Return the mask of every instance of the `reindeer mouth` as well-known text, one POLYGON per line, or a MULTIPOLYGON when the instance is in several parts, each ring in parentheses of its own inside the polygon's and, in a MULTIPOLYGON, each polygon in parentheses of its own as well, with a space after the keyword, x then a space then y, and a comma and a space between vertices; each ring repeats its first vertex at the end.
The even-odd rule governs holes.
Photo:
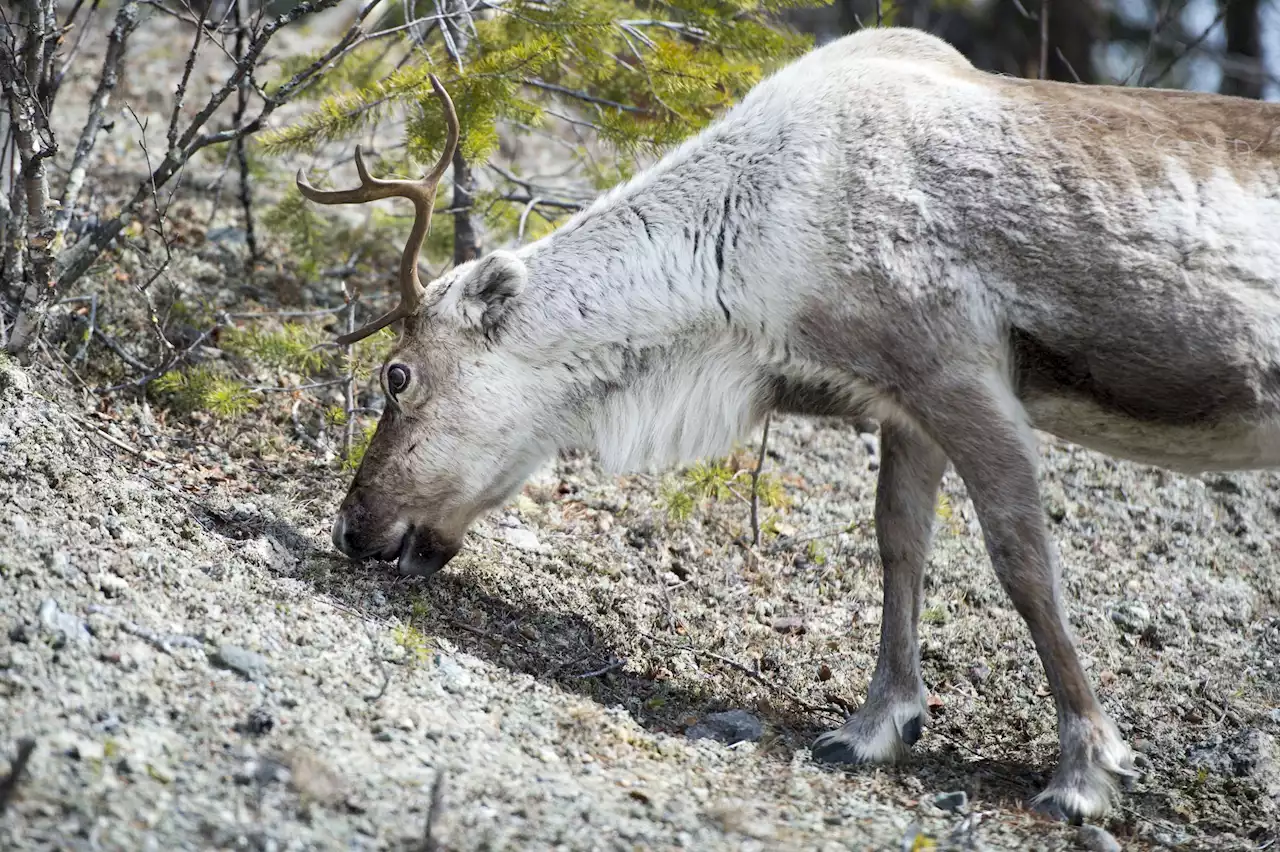
POLYGON ((446 565, 458 553, 459 547, 444 544, 431 530, 412 525, 403 537, 395 556, 400 574, 411 576, 430 577, 446 565))

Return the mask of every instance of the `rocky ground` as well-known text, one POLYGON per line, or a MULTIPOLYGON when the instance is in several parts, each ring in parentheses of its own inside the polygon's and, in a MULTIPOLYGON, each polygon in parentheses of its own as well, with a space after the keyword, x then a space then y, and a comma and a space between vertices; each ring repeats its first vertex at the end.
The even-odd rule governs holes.
MULTIPOLYGON (((431 582, 400 578, 390 564, 353 565, 332 551, 327 529, 351 473, 291 418, 296 395, 278 395, 235 422, 165 410, 162 397, 128 392, 99 397, 84 386, 119 378, 121 366, 97 343, 83 362, 66 343, 43 350, 28 369, 0 363, 0 802, 0 849, 796 849, 1161 849, 1263 850, 1280 847, 1280 478, 1270 474, 1180 477, 1046 440, 1042 453, 1045 504, 1063 559, 1071 625, 1106 708, 1139 752, 1144 777, 1110 818, 1089 831, 1044 821, 1024 807, 1053 771, 1057 745, 1052 699, 1025 628, 995 581, 964 486, 948 473, 928 579, 921 641, 935 716, 906 766, 843 772, 811 763, 806 747, 864 697, 878 638, 881 581, 871 521, 877 463, 874 439, 841 422, 777 421, 767 461, 787 505, 764 513, 773 533, 758 550, 744 546, 748 508, 733 496, 672 511, 677 470, 608 478, 586 458, 560 458, 469 537, 465 552, 431 582)), ((230 306, 244 282, 233 212, 182 232, 161 286, 176 300, 230 306)), ((145 344, 150 327, 109 265, 83 282, 117 331, 145 344)), ((146 88, 172 70, 174 54, 155 47, 140 54, 148 63, 122 83, 122 97, 163 119, 165 101, 146 88)), ((208 180, 195 168, 174 219, 206 222, 208 180)), ((126 181, 136 144, 122 118, 102 157, 126 181)), ((745 446, 732 465, 750 469, 756 448, 745 446)), ((329 37, 321 26, 285 51, 329 37)))
MULTIPOLYGON (((447 849, 759 849, 928 848, 1080 849, 1076 830, 1042 821, 1022 808, 1051 771, 1056 748, 1051 698, 1024 628, 993 579, 963 487, 949 475, 922 628, 935 720, 906 767, 842 773, 809 762, 806 744, 861 698, 874 662, 880 590, 869 522, 876 459, 851 428, 812 422, 777 423, 770 466, 785 474, 784 536, 755 554, 732 540, 746 522, 742 505, 706 505, 681 524, 668 519, 654 478, 604 478, 585 460, 562 460, 533 482, 516 504, 481 525, 458 560, 430 582, 400 579, 391 565, 352 565, 332 552, 326 530, 346 478, 299 456, 277 461, 157 433, 141 407, 120 406, 110 417, 83 409, 56 375, 4 366, 0 429, 0 708, 7 759, 24 736, 37 742, 0 829, 4 849, 253 849, 420 848, 428 822, 447 849)), ((1263 849, 1276 842, 1280 806, 1280 579, 1275 552, 1276 480, 1265 476, 1179 478, 1050 443, 1045 452, 1046 501, 1064 557, 1072 623, 1108 710, 1142 753, 1145 777, 1105 828, 1129 848, 1263 849)))

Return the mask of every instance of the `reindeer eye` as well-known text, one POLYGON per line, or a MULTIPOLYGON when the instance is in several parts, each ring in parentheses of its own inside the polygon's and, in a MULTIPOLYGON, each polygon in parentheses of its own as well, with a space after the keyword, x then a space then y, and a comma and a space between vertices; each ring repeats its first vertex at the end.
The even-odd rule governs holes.
POLYGON ((387 381, 388 389, 391 395, 395 396, 402 392, 408 387, 410 380, 410 373, 409 368, 401 364, 393 364, 388 368, 387 375, 387 381))

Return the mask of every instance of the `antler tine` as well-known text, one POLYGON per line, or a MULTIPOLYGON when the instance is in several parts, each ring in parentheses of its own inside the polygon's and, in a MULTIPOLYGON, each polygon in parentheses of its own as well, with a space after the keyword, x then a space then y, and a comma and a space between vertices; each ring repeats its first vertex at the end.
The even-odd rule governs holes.
POLYGON ((460 126, 452 100, 443 86, 434 74, 430 74, 429 78, 435 92, 442 102, 448 129, 448 136, 440 158, 432 171, 424 180, 438 183, 454 156, 460 137, 460 126))
POLYGON ((364 162, 360 145, 355 147, 355 163, 361 182, 359 187, 345 190, 323 191, 312 187, 306 180, 303 171, 299 169, 296 180, 299 190, 306 198, 321 204, 363 203, 390 197, 405 197, 415 204, 415 221, 402 255, 399 273, 401 297, 396 307, 376 320, 352 332, 338 337, 339 345, 348 345, 372 334, 384 327, 417 311, 425 293, 419 278, 417 268, 421 247, 430 227, 437 188, 456 151, 460 136, 460 126, 452 100, 436 76, 431 74, 430 82, 443 107, 448 130, 447 140, 440 158, 430 173, 418 181, 378 179, 370 175, 364 162))

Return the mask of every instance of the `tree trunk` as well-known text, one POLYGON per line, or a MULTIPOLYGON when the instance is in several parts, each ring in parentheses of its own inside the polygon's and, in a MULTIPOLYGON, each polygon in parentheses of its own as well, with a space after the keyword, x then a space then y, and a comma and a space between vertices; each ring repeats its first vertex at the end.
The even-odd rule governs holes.
POLYGON ((451 206, 454 210, 454 265, 460 265, 479 256, 480 250, 478 230, 473 219, 473 200, 475 181, 470 166, 463 157, 461 150, 456 150, 453 159, 453 194, 451 206))
POLYGON ((1218 0, 1225 14, 1224 21, 1227 61, 1223 63, 1220 90, 1221 94, 1261 99, 1263 94, 1264 78, 1261 56, 1261 25, 1258 0, 1218 0))
MULTIPOLYGON (((479 229, 476 224, 473 211, 475 180, 470 164, 465 161, 460 145, 452 158, 453 195, 451 207, 454 211, 454 265, 456 266, 478 257, 480 253, 479 229)), ((456 14, 466 9, 465 1, 451 0, 443 5, 450 15, 443 23, 442 31, 446 37, 446 49, 453 61, 461 67, 467 58, 468 31, 456 14)))

